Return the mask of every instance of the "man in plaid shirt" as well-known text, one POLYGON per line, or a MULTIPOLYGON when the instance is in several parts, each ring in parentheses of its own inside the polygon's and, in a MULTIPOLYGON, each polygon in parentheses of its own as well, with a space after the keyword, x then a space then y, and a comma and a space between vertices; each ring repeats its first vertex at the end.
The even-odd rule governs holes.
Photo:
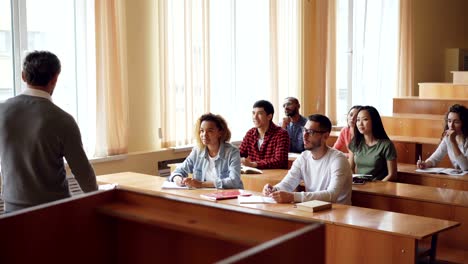
POLYGON ((253 107, 252 116, 254 127, 247 132, 239 148, 240 152, 242 165, 253 167, 260 169, 287 169, 288 163, 289 137, 287 131, 276 125, 272 121, 274 110, 273 105, 268 101, 264 100, 256 101, 253 107))

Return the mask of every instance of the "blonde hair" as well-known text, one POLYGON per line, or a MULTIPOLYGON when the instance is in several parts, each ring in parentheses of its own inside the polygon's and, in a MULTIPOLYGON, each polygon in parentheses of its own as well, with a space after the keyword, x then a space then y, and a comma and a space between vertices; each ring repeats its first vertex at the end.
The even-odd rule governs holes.
POLYGON ((199 149, 203 149, 205 147, 202 142, 200 136, 200 131, 201 123, 204 121, 212 121, 221 132, 220 143, 228 142, 231 138, 231 132, 228 127, 226 120, 221 116, 210 113, 205 113, 207 114, 202 115, 197 121, 195 125, 194 134, 195 140, 196 138, 196 144, 199 149))

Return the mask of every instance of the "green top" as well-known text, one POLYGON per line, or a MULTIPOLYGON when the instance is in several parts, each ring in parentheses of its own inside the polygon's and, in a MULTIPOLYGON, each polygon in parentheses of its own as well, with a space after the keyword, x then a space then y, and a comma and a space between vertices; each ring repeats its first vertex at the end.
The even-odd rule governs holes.
POLYGON ((371 146, 367 146, 364 141, 360 143, 360 148, 356 148, 353 143, 350 143, 350 149, 354 154, 354 160, 357 167, 357 173, 361 174, 365 174, 372 175, 374 180, 382 180, 388 175, 387 160, 395 160, 397 155, 396 150, 391 140, 385 139, 379 139, 376 145, 371 146))

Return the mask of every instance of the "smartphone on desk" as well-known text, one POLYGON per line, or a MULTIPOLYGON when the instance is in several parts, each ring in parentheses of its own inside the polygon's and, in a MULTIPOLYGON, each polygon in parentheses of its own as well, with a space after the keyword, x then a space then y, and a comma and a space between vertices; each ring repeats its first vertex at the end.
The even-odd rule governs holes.
POLYGON ((353 177, 352 182, 354 184, 365 184, 365 182, 366 180, 362 178, 357 177, 353 177))

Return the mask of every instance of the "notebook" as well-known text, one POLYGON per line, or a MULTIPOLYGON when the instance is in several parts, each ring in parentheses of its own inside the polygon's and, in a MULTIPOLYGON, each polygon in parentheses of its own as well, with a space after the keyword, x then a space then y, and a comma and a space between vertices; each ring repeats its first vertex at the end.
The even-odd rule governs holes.
POLYGON ((185 186, 178 186, 175 182, 165 181, 164 181, 162 186, 161 189, 189 189, 189 187, 185 186))
POLYGON ((242 165, 241 168, 241 173, 244 174, 262 174, 263 172, 259 169, 252 167, 242 165))
POLYGON ((239 196, 237 197, 239 205, 240 204, 249 204, 266 203, 270 203, 272 204, 277 203, 273 198, 264 196, 252 195, 250 196, 239 196))
POLYGON ((218 200, 231 199, 237 198, 239 196, 249 196, 252 194, 243 190, 223 190, 221 191, 213 192, 211 193, 201 194, 200 197, 214 201, 218 200))
POLYGON ((446 168, 442 168, 434 167, 436 168, 417 169, 416 168, 416 172, 429 173, 439 174, 443 174, 459 176, 464 175, 468 173, 468 171, 458 170, 460 169, 446 168))

